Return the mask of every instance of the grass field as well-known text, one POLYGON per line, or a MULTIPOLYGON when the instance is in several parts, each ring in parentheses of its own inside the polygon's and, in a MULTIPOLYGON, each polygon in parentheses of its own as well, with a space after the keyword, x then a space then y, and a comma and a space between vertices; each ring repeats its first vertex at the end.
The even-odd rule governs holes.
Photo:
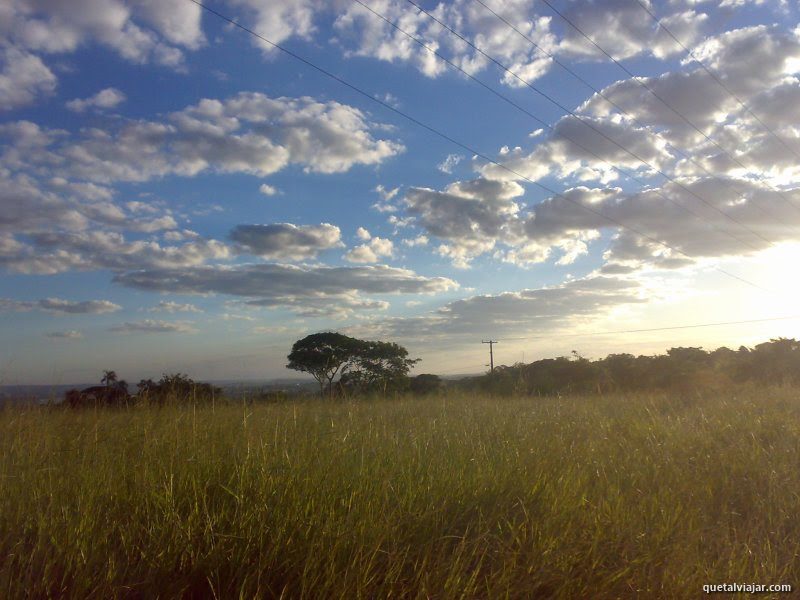
POLYGON ((462 598, 556 598, 699 597, 703 584, 727 582, 800 584, 800 398, 798 389, 779 388, 693 398, 637 396, 502 399, 459 397, 342 403, 302 402, 273 405, 218 405, 214 407, 110 410, 5 409, 0 418, 0 597, 247 597, 370 598, 403 597, 462 598))

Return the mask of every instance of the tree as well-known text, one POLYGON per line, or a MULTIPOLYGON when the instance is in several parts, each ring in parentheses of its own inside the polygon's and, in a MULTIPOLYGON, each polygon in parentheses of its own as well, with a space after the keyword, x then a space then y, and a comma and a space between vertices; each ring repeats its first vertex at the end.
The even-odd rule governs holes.
POLYGON ((390 389, 398 390, 406 384, 408 372, 419 359, 409 359, 407 349, 393 342, 370 341, 361 343, 358 354, 354 372, 359 376, 367 390, 378 391, 384 394, 390 389))
POLYGON ((103 384, 107 386, 105 387, 110 387, 116 383, 118 378, 116 372, 113 370, 104 370, 103 375, 101 382, 103 384))
POLYGON ((310 335, 295 342, 289 355, 287 368, 309 373, 318 381, 322 394, 327 384, 329 396, 333 397, 333 382, 337 375, 342 386, 355 391, 380 391, 385 394, 389 388, 400 389, 407 381, 407 373, 419 359, 409 359, 407 350, 394 342, 366 341, 333 332, 325 332, 310 335))
POLYGON ((410 379, 410 391, 416 395, 426 395, 436 392, 441 388, 442 384, 441 378, 437 375, 433 374, 420 374, 410 379))
POLYGON ((324 393, 325 386, 327 383, 330 398, 333 394, 333 381, 337 374, 344 374, 357 360, 365 342, 334 332, 323 332, 310 335, 295 342, 288 357, 287 368, 311 374, 320 385, 320 394, 324 393))
POLYGON ((140 398, 152 403, 161 405, 166 403, 179 404, 210 401, 222 394, 222 390, 210 384, 196 382, 185 374, 178 373, 168 374, 164 373, 158 383, 150 379, 141 379, 138 385, 140 398))

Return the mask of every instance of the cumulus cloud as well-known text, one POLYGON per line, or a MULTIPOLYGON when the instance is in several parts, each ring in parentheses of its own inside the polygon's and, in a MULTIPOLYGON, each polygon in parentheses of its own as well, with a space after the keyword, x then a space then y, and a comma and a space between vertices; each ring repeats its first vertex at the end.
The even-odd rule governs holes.
MULTIPOLYGON (((622 80, 604 89, 603 94, 638 120, 664 132, 668 139, 684 149, 707 141, 697 130, 712 136, 718 135, 716 130, 744 117, 737 101, 698 65, 691 71, 675 71, 639 80, 622 80), (651 89, 656 95, 650 93, 642 83, 651 89)), ((707 39, 694 50, 694 54, 713 70, 726 87, 745 103, 781 84, 800 69, 800 38, 775 27, 755 26, 730 31, 707 39)), ((606 101, 595 94, 583 105, 582 110, 600 116, 609 114, 610 108, 606 101)), ((770 118, 781 118, 784 108, 777 109, 770 118)), ((712 146, 707 151, 719 154, 719 149, 712 146)), ((737 147, 725 145, 730 153, 737 147)))
POLYGON ((479 178, 474 180, 454 182, 441 191, 424 188, 413 188, 406 194, 405 203, 408 211, 429 234, 447 242, 438 248, 440 254, 451 258, 456 266, 466 267, 471 259, 492 249, 499 238, 512 238, 515 234, 512 230, 520 206, 513 200, 522 195, 525 189, 513 181, 497 181, 479 178))
POLYGON ((264 195, 268 196, 272 196, 278 194, 278 189, 273 186, 266 184, 262 184, 259 188, 259 192, 264 195))
POLYGON ((429 242, 429 238, 425 235, 422 234, 410 239, 403 239, 402 244, 408 247, 413 247, 426 246, 429 242))
POLYGON ((165 121, 125 121, 110 129, 86 128, 77 136, 7 127, 6 134, 11 138, 2 159, 11 167, 28 172, 46 171, 69 179, 75 178, 98 183, 130 181, 141 182, 168 175, 193 176, 205 171, 224 173, 243 173, 264 177, 292 165, 299 165, 308 172, 325 173, 342 173, 357 165, 378 164, 404 150, 402 145, 394 141, 374 138, 367 115, 355 108, 332 101, 323 103, 310 98, 272 98, 260 93, 242 92, 224 101, 207 99, 168 116, 165 121), (16 151, 34 132, 42 143, 22 154, 16 151))
POLYGON ((196 5, 178 0, 133 0, 129 2, 118 0, 76 0, 66 3, 55 0, 14 0, 4 11, 0 23, 0 33, 4 38, 29 51, 52 54, 74 52, 87 43, 98 43, 113 50, 126 60, 139 64, 151 62, 177 68, 183 64, 183 52, 178 48, 196 49, 205 42, 200 25, 201 9, 196 5))
POLYGON ((241 251, 273 259, 296 261, 314 258, 322 251, 342 246, 340 228, 328 223, 317 225, 298 226, 290 223, 277 223, 265 225, 239 225, 230 234, 231 239, 239 245, 241 251))
MULTIPOLYGON (((121 204, 113 202, 114 191, 108 187, 91 183, 70 181, 60 177, 51 177, 42 181, 23 173, 12 174, 0 170, 0 230, 13 234, 24 234, 53 230, 79 232, 91 229, 112 227, 145 233, 150 233, 176 227, 177 223, 169 212, 140 202, 121 204)), ((34 124, 22 123, 18 129, 26 129, 32 138, 28 143, 36 144, 35 135, 38 129, 34 124)), ((18 152, 24 151, 25 145, 14 148, 18 152)), ((4 129, 0 125, 0 136, 4 129)))
POLYGON ((33 274, 53 274, 73 270, 88 270, 109 269, 115 271, 145 268, 165 268, 196 265, 211 260, 229 258, 232 254, 228 246, 216 240, 198 240, 174 246, 163 246, 152 240, 128 240, 119 232, 90 231, 77 233, 55 232, 30 233, 30 242, 16 244, 5 251, 0 245, 0 266, 15 272, 33 274))
POLYGON ((666 140, 655 136, 652 131, 626 123, 608 115, 601 117, 583 115, 575 116, 567 115, 559 120, 553 127, 549 138, 527 153, 520 148, 504 149, 499 156, 498 164, 488 163, 479 170, 484 177, 499 180, 524 180, 537 181, 554 174, 561 179, 594 180, 608 183, 632 171, 640 171, 646 175, 665 169, 674 161, 666 140))
MULTIPOLYGON (((278 44, 292 37, 307 39, 316 31, 314 20, 317 13, 330 6, 322 0, 273 0, 269 2, 262 2, 258 0, 233 0, 233 4, 245 9, 247 18, 251 28, 258 34, 278 44)), ((255 37, 252 42, 266 53, 274 52, 274 48, 255 37)))
POLYGON ((372 237, 368 243, 357 246, 344 255, 345 260, 352 263, 373 263, 378 262, 381 258, 393 256, 394 250, 393 242, 389 239, 377 237, 372 237))
POLYGON ((363 241, 367 241, 371 239, 372 236, 368 230, 362 227, 359 227, 356 231, 356 235, 359 239, 363 241))
MULTIPOLYGON (((592 0, 587 2, 573 3, 563 14, 593 41, 616 59, 620 60, 647 53, 662 59, 681 52, 682 48, 664 31, 656 23, 638 3, 624 0, 592 0)), ((697 13, 693 9, 662 16, 661 21, 686 45, 692 45, 700 36, 704 25, 708 18, 705 13, 697 13)), ((605 56, 575 28, 566 26, 564 39, 560 42, 560 50, 574 55, 602 60, 605 56)), ((649 0, 644 1, 652 11, 653 9, 649 0)))
POLYGON ((618 188, 594 189, 580 187, 569 190, 561 197, 551 198, 539 204, 524 225, 527 239, 545 246, 568 236, 586 236, 586 232, 609 229, 618 233, 605 257, 608 261, 631 261, 670 267, 685 266, 690 260, 653 241, 657 239, 690 256, 698 258, 742 255, 765 249, 772 243, 794 239, 800 220, 800 211, 785 201, 784 196, 800 205, 800 190, 780 193, 754 182, 738 181, 736 187, 744 192, 744 201, 734 189, 720 186, 717 179, 707 178, 683 183, 683 188, 669 183, 660 188, 625 194, 618 188), (708 200, 710 204, 724 212, 704 211, 701 219, 682 211, 681 206, 691 205, 695 200, 688 191, 708 200), (749 227, 758 237, 725 217, 724 213, 749 227), (620 222, 648 237, 644 237, 630 229, 620 228, 620 222))
POLYGON ((14 47, 5 47, 0 52, 0 110, 9 110, 33 103, 38 97, 51 94, 55 90, 57 83, 57 78, 39 57, 14 47))
MULTIPOLYGON (((431 12, 435 18, 474 42, 477 47, 496 58, 529 80, 534 80, 547 72, 552 61, 534 48, 531 44, 486 10, 470 0, 456 0, 450 3, 439 3, 431 12)), ((390 62, 405 62, 411 64, 427 77, 437 77, 447 69, 443 61, 408 37, 360 6, 353 3, 337 16, 334 26, 343 41, 348 54, 374 58, 390 62)), ((384 1, 370 4, 373 9, 471 74, 479 73, 490 65, 488 60, 433 20, 412 6, 404 2, 384 1)), ((536 15, 534 3, 517 0, 495 7, 497 11, 548 52, 556 49, 556 40, 550 29, 550 17, 536 15)), ((520 85, 512 78, 506 77, 502 80, 509 85, 520 85)))
POLYGON ((125 94, 116 88, 105 88, 94 95, 84 99, 75 99, 66 103, 67 108, 75 112, 83 112, 91 108, 102 109, 114 108, 126 100, 125 94))
POLYGON ((146 319, 145 320, 134 322, 128 322, 109 328, 110 331, 118 333, 192 333, 196 331, 192 323, 184 321, 175 321, 171 322, 158 320, 146 319))

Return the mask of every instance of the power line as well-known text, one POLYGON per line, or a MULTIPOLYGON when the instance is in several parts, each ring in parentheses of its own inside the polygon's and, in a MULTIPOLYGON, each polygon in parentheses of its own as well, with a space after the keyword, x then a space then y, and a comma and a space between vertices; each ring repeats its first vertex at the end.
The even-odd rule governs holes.
MULTIPOLYGON (((558 59, 556 55, 544 49, 526 34, 500 14, 487 5, 483 0, 473 0, 483 7, 496 18, 502 22, 524 39, 541 54, 545 55, 564 70, 586 86, 625 116, 635 125, 646 131, 662 141, 677 154, 708 175, 732 190, 741 198, 748 202, 747 195, 729 179, 720 177, 710 171, 687 152, 683 151, 668 140, 657 130, 652 130, 607 96, 602 90, 595 86, 558 59)), ((764 214, 768 212, 752 199, 749 204, 764 214)))
MULTIPOLYGON (((564 112, 568 114, 627 154, 651 169, 707 206, 730 220, 769 245, 774 243, 740 221, 706 200, 692 190, 668 175, 664 171, 653 165, 612 138, 583 117, 547 94, 476 45, 463 35, 423 8, 413 0, 407 0, 407 2, 480 54, 524 85, 544 98, 564 112)), ((448 61, 443 56, 418 41, 422 45, 442 59, 448 61)), ((400 31, 405 33, 390 21, 384 17, 378 15, 400 31)), ((585 147, 571 139, 566 138, 580 147, 589 152, 585 147)), ((359 0, 353 0, 361 5, 366 6, 359 0)), ((544 123, 548 128, 553 129, 550 125, 544 123)), ((591 153, 604 163, 596 154, 591 153)), ((735 239, 747 245, 743 240, 735 239)), ((615 170, 622 171, 612 165, 615 170)), ((627 175, 635 180, 635 176, 627 175)), ((406 33, 412 39, 417 39, 406 33)), ((662 194, 663 198, 670 200, 662 194)), ((544 122, 537 118, 540 123, 544 122)))
POLYGON ((636 0, 643 10, 654 20, 658 27, 662 29, 696 62, 704 69, 720 87, 724 90, 769 133, 781 144, 798 158, 800 158, 800 154, 790 146, 780 137, 765 123, 726 85, 722 79, 718 76, 695 55, 687 46, 683 44, 663 22, 640 0, 636 0))
MULTIPOLYGON (((445 140, 515 176, 539 187, 549 193, 581 208, 620 227, 628 230, 653 243, 657 244, 692 260, 692 256, 633 227, 568 197, 537 181, 533 180, 522 174, 478 151, 466 144, 459 141, 382 100, 373 96, 359 87, 306 59, 285 47, 274 42, 204 4, 198 0, 187 0, 234 26, 257 38, 311 68, 338 82, 351 90, 422 128, 445 140)), ((747 285, 772 294, 771 291, 742 277, 714 265, 714 270, 747 285)))
MULTIPOLYGON (((694 124, 684 115, 673 107, 645 82, 643 78, 638 77, 596 42, 570 19, 551 4, 550 0, 540 0, 544 3, 556 14, 560 17, 582 36, 619 67, 634 81, 645 89, 658 100, 667 108, 680 118, 701 135, 705 139, 716 147, 735 163, 747 172, 751 171, 734 156, 694 124)), ((800 207, 790 200, 779 190, 773 186, 762 176, 757 175, 759 179, 765 183, 768 187, 774 191, 786 202, 800 212, 800 207)))
MULTIPOLYGON (((433 48, 360 0, 352 0, 368 11, 443 61, 452 68, 457 70, 471 80, 545 127, 555 132, 555 128, 506 96, 469 73, 433 48)), ((645 165, 658 172, 667 179, 693 194, 705 204, 768 244, 773 242, 765 238, 725 212, 692 192, 621 145, 615 144, 645 165)), ((761 249, 731 233, 716 226, 701 215, 669 197, 659 190, 651 190, 667 201, 711 226, 711 228, 724 234, 756 251, 761 249)), ((556 132, 603 163, 619 173, 637 182, 646 187, 647 183, 626 170, 615 166, 576 140, 561 133, 556 132)), ((519 78, 514 72, 505 69, 510 73, 519 78)), ((608 139, 613 142, 608 136, 603 136, 608 139)))

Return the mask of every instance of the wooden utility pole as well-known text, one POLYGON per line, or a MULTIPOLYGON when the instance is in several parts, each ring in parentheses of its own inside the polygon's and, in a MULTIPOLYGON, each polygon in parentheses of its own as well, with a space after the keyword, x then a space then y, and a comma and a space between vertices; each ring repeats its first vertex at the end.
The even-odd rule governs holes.
POLYGON ((499 342, 493 340, 485 341, 482 340, 482 343, 487 344, 489 344, 490 354, 490 371, 492 374, 494 370, 493 359, 493 345, 498 343, 499 342))

